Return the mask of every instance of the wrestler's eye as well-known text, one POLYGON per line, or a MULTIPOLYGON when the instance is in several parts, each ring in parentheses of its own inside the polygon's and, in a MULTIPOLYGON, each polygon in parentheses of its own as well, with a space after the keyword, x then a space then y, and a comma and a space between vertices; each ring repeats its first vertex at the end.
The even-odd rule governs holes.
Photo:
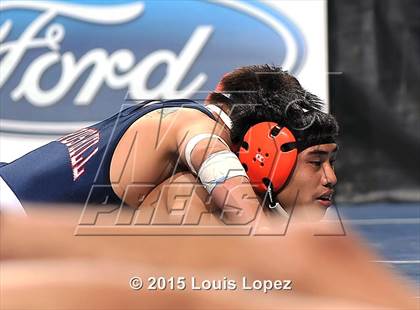
POLYGON ((310 165, 311 164, 316 167, 320 167, 322 163, 321 161, 310 161, 310 165))

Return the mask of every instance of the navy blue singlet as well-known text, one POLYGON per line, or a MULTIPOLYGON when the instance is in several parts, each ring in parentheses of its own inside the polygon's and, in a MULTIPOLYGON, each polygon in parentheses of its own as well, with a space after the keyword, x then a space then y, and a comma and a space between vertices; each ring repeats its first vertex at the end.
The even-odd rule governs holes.
POLYGON ((203 105, 190 100, 183 99, 158 102, 148 105, 151 101, 129 107, 101 122, 65 136, 33 151, 6 165, 0 166, 0 175, 13 191, 20 201, 43 202, 60 202, 85 203, 89 197, 89 203, 101 203, 105 201, 117 203, 121 202, 111 188, 109 174, 110 166, 113 153, 122 136, 133 123, 144 115, 154 110, 169 107, 180 107, 197 109, 214 119, 210 111, 203 105), (95 190, 91 191, 94 184, 95 190))

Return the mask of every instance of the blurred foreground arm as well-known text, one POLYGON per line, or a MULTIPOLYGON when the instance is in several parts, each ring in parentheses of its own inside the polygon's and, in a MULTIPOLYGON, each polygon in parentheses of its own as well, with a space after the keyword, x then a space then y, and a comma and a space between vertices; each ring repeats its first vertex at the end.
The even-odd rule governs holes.
POLYGON ((40 208, 28 219, 2 216, 0 239, 1 289, 0 309, 131 309, 148 308, 221 309, 416 309, 418 305, 415 292, 393 271, 373 262, 378 259, 354 235, 314 237, 314 231, 320 231, 318 225, 292 224, 287 235, 282 237, 241 237, 199 236, 186 238, 178 236, 100 236, 75 236, 74 232, 80 213, 81 207, 63 210, 62 206, 44 209, 40 208), (265 294, 257 291, 229 290, 192 291, 190 285, 184 290, 132 291, 127 281, 136 275, 146 279, 150 276, 163 276, 167 278, 176 275, 201 279, 221 279, 225 276, 240 283, 243 275, 250 280, 289 279, 294 283, 291 291, 270 291, 265 294))

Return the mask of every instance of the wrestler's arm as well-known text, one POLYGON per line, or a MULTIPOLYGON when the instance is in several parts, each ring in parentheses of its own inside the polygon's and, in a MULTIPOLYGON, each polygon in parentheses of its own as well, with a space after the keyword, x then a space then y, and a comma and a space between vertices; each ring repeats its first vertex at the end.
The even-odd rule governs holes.
MULTIPOLYGON (((211 191, 210 194, 215 205, 222 210, 224 220, 230 223, 241 224, 245 224, 250 222, 255 219, 257 213, 260 209, 261 203, 259 199, 246 176, 239 175, 229 178, 222 183, 218 183, 211 191)), ((195 118, 195 122, 191 122, 192 125, 185 125, 190 123, 186 122, 178 129, 177 136, 178 153, 184 163, 187 163, 186 154, 186 149, 189 141, 198 135, 208 133, 221 136, 226 143, 230 137, 214 127, 214 122, 206 122, 206 119, 199 123, 195 118)), ((192 166, 197 172, 211 155, 222 151, 231 152, 228 146, 218 139, 214 138, 206 138, 197 143, 190 153, 192 166)), ((227 176, 232 168, 232 165, 228 164, 222 169, 226 169, 225 174, 227 176)), ((231 156, 230 161, 237 159, 237 164, 242 168, 240 163, 236 156, 231 156)))

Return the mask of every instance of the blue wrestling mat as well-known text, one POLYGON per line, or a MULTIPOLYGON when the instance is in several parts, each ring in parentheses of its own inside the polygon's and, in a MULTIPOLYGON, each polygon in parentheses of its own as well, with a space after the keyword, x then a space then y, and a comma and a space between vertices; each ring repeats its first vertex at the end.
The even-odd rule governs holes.
POLYGON ((382 260, 377 262, 389 265, 414 282, 418 289, 420 286, 420 204, 416 203, 410 204, 380 204, 339 205, 338 210, 345 223, 345 227, 350 227, 364 237, 367 242, 381 255, 382 260))

